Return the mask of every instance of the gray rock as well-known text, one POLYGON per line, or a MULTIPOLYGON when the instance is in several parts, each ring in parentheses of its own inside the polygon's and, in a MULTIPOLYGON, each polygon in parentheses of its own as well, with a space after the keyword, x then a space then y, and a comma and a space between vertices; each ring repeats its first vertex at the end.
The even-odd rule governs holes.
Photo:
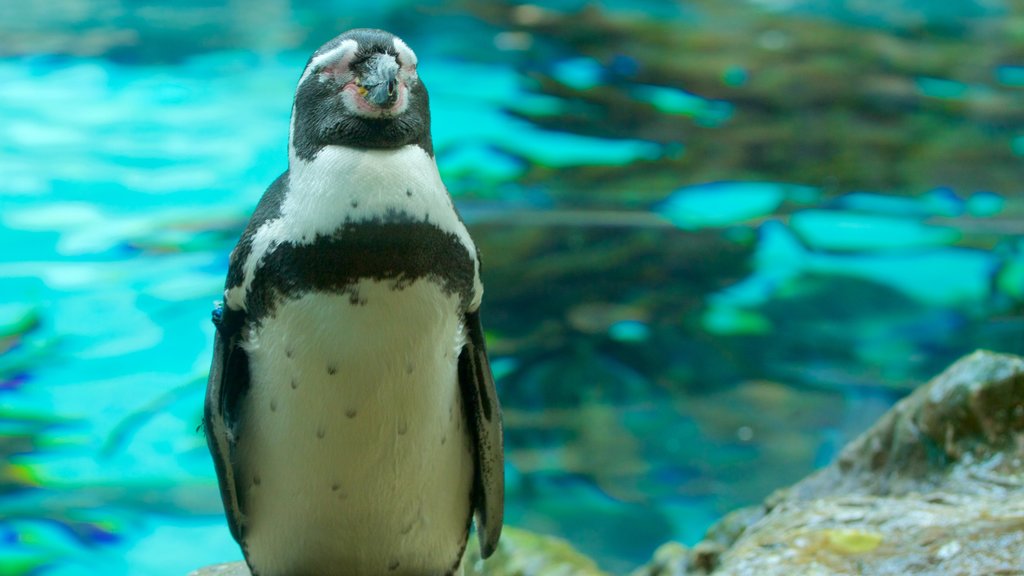
POLYGON ((219 564, 210 566, 191 572, 188 576, 252 576, 249 570, 244 562, 240 561, 239 562, 219 564))
POLYGON ((964 358, 896 405, 871 428, 845 447, 834 463, 789 488, 772 495, 763 506, 735 512, 710 530, 707 539, 689 552, 675 556, 672 570, 657 559, 634 576, 662 574, 713 574, 717 576, 849 575, 964 574, 1024 574, 1024 358, 978 351, 964 358), (725 547, 719 555, 695 553, 704 544, 725 547))
POLYGON ((1019 494, 1024 486, 1024 358, 978 351, 960 360, 934 379, 897 404, 870 429, 846 446, 832 465, 774 496, 776 502, 808 500, 831 495, 852 495, 898 496, 939 491, 945 493, 1000 496, 1013 493, 1019 494))
POLYGON ((721 556, 715 575, 765 575, 820 574, 824 575, 987 574, 1024 574, 1024 498, 1018 496, 1008 500, 986 496, 955 496, 933 493, 929 495, 909 495, 897 498, 868 496, 828 496, 813 500, 788 502, 779 505, 721 556))

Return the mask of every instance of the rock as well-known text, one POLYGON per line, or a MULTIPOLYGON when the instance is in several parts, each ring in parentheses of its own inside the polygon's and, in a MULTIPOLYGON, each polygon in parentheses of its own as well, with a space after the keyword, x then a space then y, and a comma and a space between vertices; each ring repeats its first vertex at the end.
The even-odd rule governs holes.
POLYGON ((668 542, 657 549, 651 562, 633 572, 630 576, 685 576, 691 563, 692 551, 682 544, 675 542, 668 542))
POLYGON ((945 493, 1001 496, 1021 492, 1024 487, 1024 359, 1012 356, 977 352, 958 361, 939 376, 897 404, 870 429, 845 447, 836 460, 828 467, 773 497, 779 502, 811 499, 834 495, 900 496, 939 491, 945 493))
POLYGON ((227 563, 210 566, 191 572, 188 576, 252 576, 249 570, 244 562, 240 561, 239 562, 227 563))
POLYGON ((1024 569, 1024 499, 1020 495, 1009 500, 989 497, 940 495, 936 494, 899 497, 831 496, 808 501, 788 502, 778 506, 721 557, 721 566, 712 574, 719 575, 861 574, 884 575, 924 574, 1021 574, 1024 569))
MULTIPOLYGON (((592 560, 578 552, 567 542, 558 538, 536 534, 506 526, 494 555, 485 562, 481 561, 475 535, 471 537, 463 563, 463 576, 563 576, 606 576, 592 560)), ((251 576, 243 561, 206 567, 193 572, 188 576, 251 576)))
POLYGON ((599 569, 594 561, 577 551, 566 541, 555 537, 537 534, 505 526, 499 545, 493 556, 484 562, 479 559, 479 550, 475 537, 471 538, 463 564, 465 576, 608 576, 599 569))
POLYGON ((1024 358, 979 351, 962 359, 896 405, 870 429, 845 447, 833 464, 769 498, 763 506, 734 513, 709 531, 707 539, 688 553, 675 556, 676 568, 667 571, 657 559, 633 575, 703 574, 715 564, 715 576, 814 574, 830 575, 857 574, 888 575, 923 574, 1024 574, 1024 358), (727 547, 718 555, 697 555, 695 551, 705 544, 727 547))

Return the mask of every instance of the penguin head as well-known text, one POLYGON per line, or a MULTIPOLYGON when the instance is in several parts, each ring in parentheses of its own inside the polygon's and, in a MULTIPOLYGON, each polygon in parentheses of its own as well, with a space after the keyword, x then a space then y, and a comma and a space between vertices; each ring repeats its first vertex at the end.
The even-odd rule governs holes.
POLYGON ((291 146, 293 156, 310 161, 324 146, 335 145, 374 149, 395 148, 416 143, 432 154, 428 94, 418 75, 416 55, 401 39, 383 30, 357 29, 343 33, 320 47, 310 58, 297 87, 292 115, 291 146))

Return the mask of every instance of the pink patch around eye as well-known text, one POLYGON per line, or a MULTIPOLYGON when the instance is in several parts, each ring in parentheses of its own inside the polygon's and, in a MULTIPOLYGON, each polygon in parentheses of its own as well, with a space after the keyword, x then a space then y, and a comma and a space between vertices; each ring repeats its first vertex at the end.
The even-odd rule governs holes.
POLYGON ((320 76, 340 77, 341 76, 349 73, 347 63, 343 62, 339 62, 323 68, 320 72, 320 76))
MULTIPOLYGON (((355 54, 356 44, 353 40, 345 40, 340 44, 324 53, 314 57, 307 68, 307 74, 315 69, 319 77, 322 79, 326 77, 340 77, 350 73, 350 63, 355 54)), ((306 77, 304 73, 303 80, 306 77)))

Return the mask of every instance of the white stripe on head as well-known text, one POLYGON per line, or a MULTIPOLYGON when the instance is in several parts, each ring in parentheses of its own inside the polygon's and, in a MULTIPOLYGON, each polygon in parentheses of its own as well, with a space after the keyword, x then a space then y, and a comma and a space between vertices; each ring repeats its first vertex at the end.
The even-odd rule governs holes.
POLYGON ((323 67, 325 64, 335 62, 347 69, 358 48, 358 43, 354 40, 350 39, 346 39, 333 48, 315 56, 311 59, 299 81, 299 85, 305 82, 313 71, 323 67))
POLYGON ((402 66, 402 72, 406 74, 410 79, 416 77, 416 69, 418 60, 414 52, 399 38, 395 36, 393 44, 398 55, 398 59, 402 66))
MULTIPOLYGON (((312 57, 306 67, 298 83, 297 90, 307 81, 311 74, 329 64, 343 68, 347 71, 358 49, 358 43, 351 39, 345 39, 336 46, 312 57)), ((296 156, 293 145, 295 130, 296 111, 293 104, 289 132, 289 157, 293 162, 296 156)))

